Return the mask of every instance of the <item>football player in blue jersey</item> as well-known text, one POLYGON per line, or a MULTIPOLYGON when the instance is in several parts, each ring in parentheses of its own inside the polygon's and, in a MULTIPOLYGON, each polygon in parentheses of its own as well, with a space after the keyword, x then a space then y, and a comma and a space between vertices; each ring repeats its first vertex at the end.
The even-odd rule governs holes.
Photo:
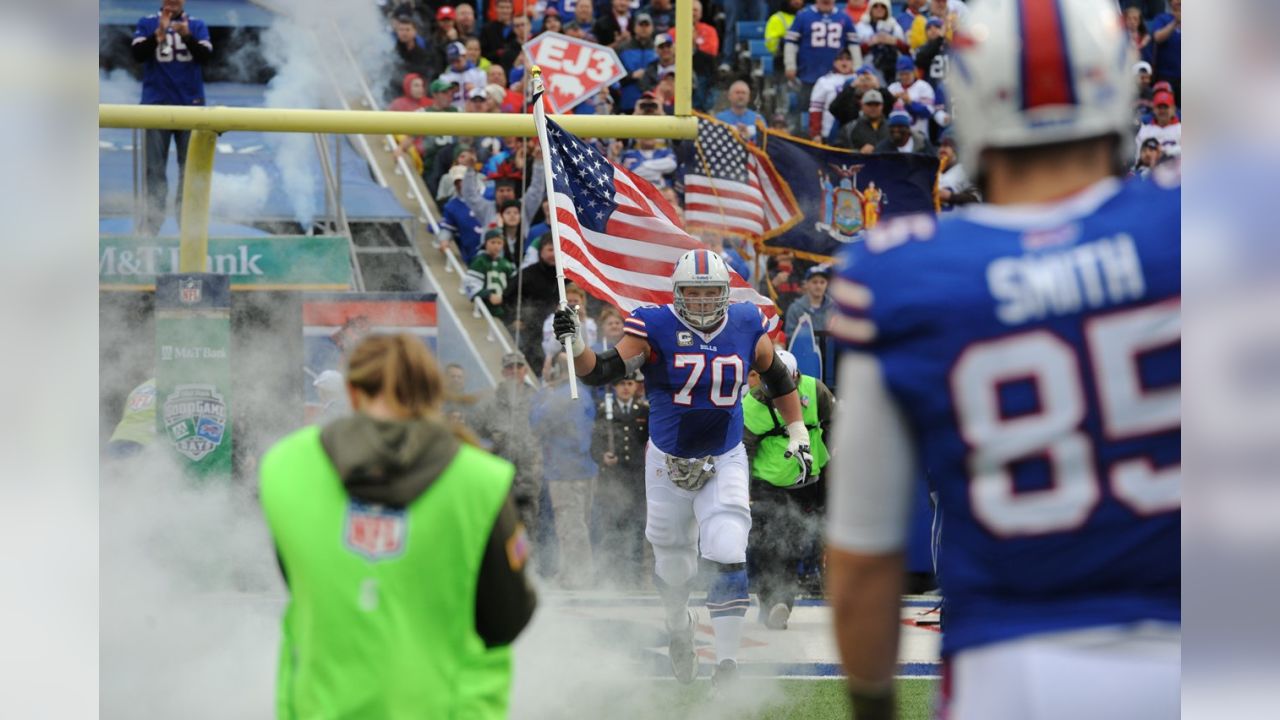
POLYGON ((650 441, 645 458, 646 536, 654 549, 656 581, 665 607, 673 673, 681 683, 693 682, 699 669, 693 643, 697 614, 688 608, 691 583, 698 570, 698 552, 717 568, 706 598, 715 640, 716 666, 712 680, 718 688, 735 677, 743 620, 749 605, 746 550, 750 524, 748 460, 741 440, 744 427, 741 393, 750 369, 756 369, 788 427, 787 457, 795 457, 797 477, 808 477, 813 471, 808 437, 795 384, 766 333, 767 320, 753 303, 730 303, 730 270, 716 253, 701 248, 684 253, 673 269, 673 304, 638 308, 625 321, 625 335, 614 348, 598 354, 581 341, 576 313, 566 308, 555 312, 554 329, 574 358, 576 372, 589 386, 610 382, 636 369, 642 370, 650 409, 650 441))
POLYGON ((1123 167, 1131 156, 1132 54, 1113 0, 983 0, 954 34, 949 79, 960 151, 989 202, 935 219, 931 216, 888 219, 845 252, 830 294, 840 307, 828 328, 844 345, 838 375, 837 457, 828 502, 828 587, 853 706, 857 718, 892 718, 906 530, 916 473, 927 474, 943 519, 937 567, 947 611, 943 629, 943 715, 951 720, 1163 719, 1179 717, 1180 647, 1180 192, 1175 170, 1148 183, 1122 182, 1123 167))

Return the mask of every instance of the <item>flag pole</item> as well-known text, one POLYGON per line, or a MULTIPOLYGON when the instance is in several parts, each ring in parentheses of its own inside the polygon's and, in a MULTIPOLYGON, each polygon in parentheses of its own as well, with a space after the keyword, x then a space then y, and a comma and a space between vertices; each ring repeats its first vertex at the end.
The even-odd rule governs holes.
MULTIPOLYGON (((540 67, 532 64, 529 71, 533 88, 534 122, 541 151, 548 206, 548 219, 555 255, 556 276, 559 300, 558 308, 567 308, 565 285, 554 185, 554 173, 552 168, 551 153, 548 141, 545 111, 543 103, 544 88, 540 67)), ((571 399, 578 399, 577 379, 572 352, 566 353, 571 399)), ((572 344, 564 342, 566 336, 559 338, 566 348, 570 348, 572 344)))

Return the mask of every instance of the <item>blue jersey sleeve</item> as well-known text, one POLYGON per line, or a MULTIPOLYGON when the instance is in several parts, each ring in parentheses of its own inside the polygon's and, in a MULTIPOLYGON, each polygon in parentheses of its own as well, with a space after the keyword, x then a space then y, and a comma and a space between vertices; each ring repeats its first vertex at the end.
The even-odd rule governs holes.
POLYGON ((158 26, 158 17, 153 15, 141 18, 136 25, 133 37, 134 43, 144 40, 149 37, 154 35, 158 26))
POLYGON ((843 15, 843 20, 845 27, 845 42, 846 46, 860 45, 856 24, 847 15, 843 15))

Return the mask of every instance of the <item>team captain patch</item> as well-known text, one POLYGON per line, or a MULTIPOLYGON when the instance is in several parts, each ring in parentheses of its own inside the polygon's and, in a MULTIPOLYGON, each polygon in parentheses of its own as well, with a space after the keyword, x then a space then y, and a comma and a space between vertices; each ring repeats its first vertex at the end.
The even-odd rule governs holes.
POLYGON ((348 549, 371 560, 376 561, 397 557, 403 553, 407 537, 407 524, 406 511, 373 504, 353 502, 348 505, 342 540, 348 549))

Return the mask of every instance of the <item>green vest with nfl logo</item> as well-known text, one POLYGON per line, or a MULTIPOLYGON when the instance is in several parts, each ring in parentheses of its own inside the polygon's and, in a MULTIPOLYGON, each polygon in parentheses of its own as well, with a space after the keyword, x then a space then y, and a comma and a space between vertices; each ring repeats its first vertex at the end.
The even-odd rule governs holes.
MULTIPOLYGON (((800 468, 797 459, 784 457, 789 439, 781 416, 748 392, 743 402, 744 421, 746 429, 761 439, 755 455, 751 462, 751 475, 779 487, 789 487, 797 481, 800 468)), ((817 387, 816 378, 802 374, 796 386, 801 400, 803 421, 809 431, 811 452, 813 457, 813 474, 817 475, 830 459, 823 437, 823 432, 819 424, 817 387)))
POLYGON ((277 716, 282 719, 357 718, 506 718, 511 679, 511 647, 487 648, 475 628, 477 578, 490 532, 511 487, 514 468, 506 462, 465 444, 428 490, 402 510, 352 501, 321 443, 320 428, 312 426, 288 435, 267 453, 262 462, 260 498, 286 577, 291 597, 284 615, 277 682, 277 716))

